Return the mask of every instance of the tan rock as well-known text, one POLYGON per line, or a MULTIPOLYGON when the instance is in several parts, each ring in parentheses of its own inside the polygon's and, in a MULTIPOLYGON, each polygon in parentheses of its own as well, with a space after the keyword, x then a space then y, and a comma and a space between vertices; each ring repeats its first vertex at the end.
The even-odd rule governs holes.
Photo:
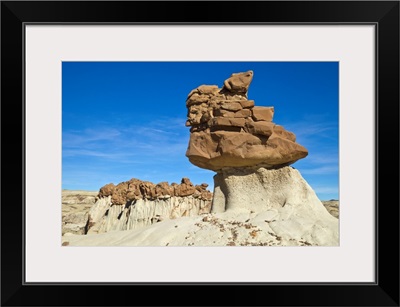
POLYGON ((106 184, 106 185, 100 188, 99 193, 99 197, 106 197, 113 194, 113 193, 115 189, 115 185, 112 183, 108 184, 106 184))
POLYGON ((139 184, 139 188, 141 192, 142 198, 147 198, 151 199, 155 197, 155 191, 154 193, 155 184, 147 181, 144 181, 139 184))
POLYGON ((208 95, 216 95, 220 90, 217 85, 202 85, 192 90, 187 97, 187 100, 195 94, 208 95))
POLYGON ((235 111, 231 111, 220 109, 214 109, 213 115, 217 117, 221 117, 240 118, 246 118, 251 117, 252 113, 251 114, 251 110, 247 109, 242 109, 238 111, 234 112, 235 111))
POLYGON ((195 193, 196 192, 196 188, 195 187, 188 178, 182 178, 181 184, 177 186, 173 187, 175 188, 175 195, 178 196, 183 197, 191 195, 195 193))
POLYGON ((246 71, 248 72, 239 73, 235 73, 231 75, 231 77, 224 81, 224 85, 223 89, 224 89, 232 93, 235 93, 246 94, 248 90, 250 84, 253 78, 253 71, 246 71))
POLYGON ((73 234, 85 234, 85 229, 87 222, 88 217, 88 213, 90 209, 95 203, 98 192, 93 191, 73 190, 62 190, 62 234, 64 235, 68 233, 73 234))
POLYGON ((275 124, 271 122, 261 121, 259 122, 246 122, 245 131, 252 134, 259 135, 263 135, 268 137, 273 133, 275 124))
MULTIPOLYGON (((161 182, 157 184, 133 178, 131 180, 119 183, 118 185, 108 184, 101 188, 98 197, 100 199, 110 197, 111 203, 113 206, 124 205, 131 201, 135 201, 141 199, 156 199, 160 198, 164 199, 168 197, 177 196, 181 197, 193 195, 197 192, 195 187, 188 178, 183 178, 180 186, 175 183, 170 185, 166 182, 161 182)), ((198 186, 203 189, 197 194, 201 197, 203 191, 207 191, 204 185, 198 186)), ((208 136, 211 139, 210 133, 208 136)))
MULTIPOLYGON (((213 195, 210 191, 206 190, 202 190, 204 191, 201 191, 201 198, 205 200, 209 200, 211 201, 213 196, 213 195)), ((206 209, 208 210, 205 210, 201 213, 210 212, 211 208, 211 204, 210 202, 210 206, 206 209)))
POLYGON ((246 158, 246 152, 250 146, 255 145, 261 144, 261 140, 253 135, 246 133, 222 131, 211 132, 211 137, 218 142, 218 150, 221 155, 225 154, 235 156, 242 158, 246 158))
POLYGON ((283 127, 273 123, 274 107, 254 106, 254 100, 247 100, 247 90, 252 79, 252 72, 234 74, 224 82, 224 87, 220 90, 214 87, 200 87, 190 94, 190 98, 202 102, 188 106, 188 120, 186 125, 191 126, 191 135, 186 155, 193 164, 200 167, 216 171, 229 167, 235 167, 260 166, 268 168, 275 168, 285 166, 307 156, 308 152, 303 146, 295 143, 296 137, 292 132, 286 131, 283 127), (202 97, 209 97, 206 103, 202 97))
POLYGON ((199 86, 197 89, 200 94, 207 95, 217 95, 220 90, 217 85, 201 85, 203 86, 199 86))
POLYGON ((238 102, 243 100, 243 101, 247 100, 247 97, 242 95, 243 94, 236 94, 229 92, 225 92, 225 94, 223 88, 220 93, 221 93, 225 100, 234 101, 238 101, 238 102))
POLYGON ((236 102, 230 102, 228 103, 224 103, 219 107, 222 109, 230 111, 234 111, 234 112, 242 109, 242 105, 240 103, 236 102))
POLYGON ((196 132, 191 133, 188 148, 186 152, 186 156, 194 158, 203 158, 207 160, 214 158, 218 155, 217 148, 218 144, 212 140, 211 134, 207 131, 202 131, 196 132))
POLYGON ((256 106, 252 109, 253 115, 253 119, 256 121, 272 121, 274 113, 274 107, 268 107, 256 106))
POLYGON ((296 140, 296 138, 295 134, 286 130, 281 126, 279 125, 275 125, 274 129, 274 133, 278 135, 283 138, 287 139, 293 142, 297 141, 296 140))
POLYGON ((227 97, 223 94, 217 94, 219 95, 211 96, 210 97, 208 101, 209 106, 215 107, 219 106, 227 101, 226 98, 227 97))
POLYGON ((242 108, 253 108, 254 106, 254 100, 239 100, 238 102, 241 104, 242 108))
POLYGON ((230 111, 219 108, 217 108, 213 110, 213 115, 217 117, 234 117, 235 113, 234 111, 230 111))
POLYGON ((210 132, 213 142, 212 144, 209 139, 208 147, 200 142, 201 146, 196 146, 197 151, 192 155, 193 150, 190 144, 189 149, 186 154, 190 162, 199 167, 217 171, 226 167, 263 166, 269 168, 273 168, 279 166, 289 165, 302 158, 307 157, 308 151, 302 146, 289 140, 285 139, 274 133, 266 139, 264 144, 262 139, 249 133, 241 132, 220 131, 210 132))
POLYGON ((245 120, 242 118, 236 118, 218 117, 213 117, 209 123, 210 126, 229 126, 240 127, 244 127, 245 123, 245 120))
POLYGON ((208 123, 204 123, 197 125, 193 125, 190 130, 191 134, 193 132, 195 132, 203 131, 209 128, 208 123))
POLYGON ((250 110, 248 109, 244 109, 240 110, 234 113, 234 117, 237 118, 247 118, 251 116, 252 114, 250 110))
POLYGON ((212 114, 212 109, 207 106, 209 105, 202 103, 204 104, 195 105, 191 105, 188 110, 188 124, 191 125, 198 125, 207 121, 207 119, 210 115, 211 112, 212 114))
POLYGON ((207 103, 209 101, 209 97, 205 95, 197 94, 199 93, 195 93, 191 95, 190 98, 187 99, 186 104, 188 106, 196 105, 198 104, 207 103))
POLYGON ((289 164, 293 163, 298 160, 307 156, 309 151, 305 148, 299 144, 283 138, 278 135, 273 133, 268 139, 266 146, 273 149, 269 158, 268 161, 271 165, 289 164))
POLYGON ((174 187, 171 186, 167 183, 169 182, 160 182, 162 183, 158 183, 155 187, 155 197, 166 196, 173 196, 174 194, 174 187))
POLYGON ((339 201, 337 200, 330 200, 328 201, 322 201, 323 204, 326 209, 330 214, 336 218, 339 218, 339 201))

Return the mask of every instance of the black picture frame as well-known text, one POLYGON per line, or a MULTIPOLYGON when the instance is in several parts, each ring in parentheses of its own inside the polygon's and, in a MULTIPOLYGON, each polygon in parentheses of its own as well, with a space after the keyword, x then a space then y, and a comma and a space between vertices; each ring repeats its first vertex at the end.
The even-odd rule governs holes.
POLYGON ((189 2, 121 1, 1 1, 1 223, 1 306, 161 306, 317 306, 399 306, 399 1, 253 1, 189 2), (367 24, 375 25, 376 33, 376 199, 376 248, 375 252, 376 260, 376 282, 372 283, 163 283, 112 283, 28 284, 24 278, 24 211, 25 171, 24 90, 24 25, 30 23, 56 24, 147 23, 184 24, 196 23, 229 24, 367 24), (154 293, 149 297, 149 290, 154 293))

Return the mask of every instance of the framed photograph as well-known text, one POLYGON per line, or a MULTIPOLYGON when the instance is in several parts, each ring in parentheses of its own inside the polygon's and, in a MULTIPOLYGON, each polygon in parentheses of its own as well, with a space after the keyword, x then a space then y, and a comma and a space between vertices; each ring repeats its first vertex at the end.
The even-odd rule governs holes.
POLYGON ((399 1, 328 1, 186 2, 124 1, 120 2, 2 1, 1 6, 1 118, 2 122, 1 249, 1 305, 6 306, 120 306, 124 305, 281 306, 399 306, 399 1), (190 302, 171 294, 148 296, 145 290, 183 291, 193 298, 190 302))

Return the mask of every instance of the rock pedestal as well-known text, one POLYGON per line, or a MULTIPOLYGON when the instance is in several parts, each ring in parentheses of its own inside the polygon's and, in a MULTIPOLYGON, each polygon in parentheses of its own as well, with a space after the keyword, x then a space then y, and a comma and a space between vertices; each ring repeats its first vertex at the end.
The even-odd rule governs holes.
POLYGON ((277 169, 253 168, 225 169, 215 175, 214 179, 215 183, 215 196, 212 203, 212 212, 238 211, 242 210, 256 212, 261 212, 271 210, 281 211, 295 210, 297 215, 300 211, 306 215, 314 214, 326 219, 334 220, 327 210, 325 209, 313 190, 301 175, 299 171, 289 166, 277 169))
POLYGON ((254 100, 248 100, 247 93, 254 74, 251 70, 247 72, 234 74, 224 82, 222 89, 215 85, 203 85, 190 92, 186 102, 188 117, 186 125, 190 127, 190 138, 186 155, 194 165, 218 172, 214 177, 214 193, 210 212, 217 215, 256 214, 267 218, 263 221, 268 224, 268 232, 280 237, 285 237, 290 243, 292 239, 301 242, 305 237, 311 245, 335 245, 338 241, 338 220, 330 215, 307 182, 303 179, 300 173, 289 165, 309 155, 307 149, 297 143, 295 134, 272 122, 275 111, 274 107, 256 106, 254 100))

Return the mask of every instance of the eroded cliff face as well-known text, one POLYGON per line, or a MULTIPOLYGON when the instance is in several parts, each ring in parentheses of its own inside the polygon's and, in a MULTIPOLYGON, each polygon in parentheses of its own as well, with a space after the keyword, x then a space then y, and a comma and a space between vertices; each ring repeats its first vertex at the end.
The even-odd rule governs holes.
POLYGON ((87 223, 89 209, 94 205, 98 192, 90 191, 80 191, 62 190, 62 236, 66 233, 79 234, 85 234, 85 227, 87 223))
POLYGON ((141 199, 127 202, 127 205, 113 205, 110 196, 105 198, 99 199, 89 212, 89 216, 87 229, 87 233, 102 233, 117 230, 129 230, 139 228, 169 219, 173 219, 186 216, 195 216, 204 213, 210 212, 211 204, 210 200, 199 199, 192 196, 180 197, 173 196, 168 198, 148 199, 141 199))
POLYGON ((193 216, 210 212, 211 208, 212 193, 207 190, 207 184, 193 185, 188 178, 183 178, 180 184, 173 183, 170 185, 166 182, 155 184, 135 178, 117 185, 111 184, 106 185, 100 189, 96 203, 89 211, 86 227, 86 233, 102 233, 110 231, 135 229, 169 219, 173 219, 185 216, 193 216))

